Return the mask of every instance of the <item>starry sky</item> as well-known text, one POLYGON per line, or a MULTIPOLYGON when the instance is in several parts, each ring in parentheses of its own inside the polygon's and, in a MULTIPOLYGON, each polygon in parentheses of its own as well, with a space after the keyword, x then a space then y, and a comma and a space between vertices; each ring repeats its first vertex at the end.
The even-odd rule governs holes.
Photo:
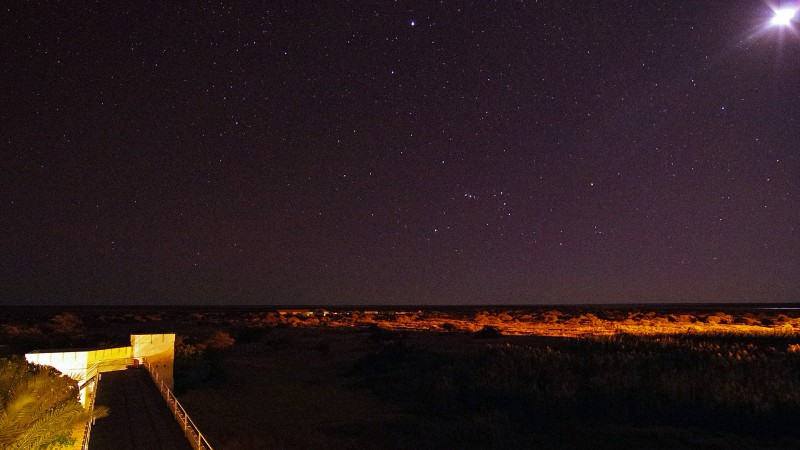
POLYGON ((541 1, 424 1, 146 2, 11 2, 0 10, 0 121, 3 167, 0 187, 0 304, 523 304, 699 302, 791 302, 800 300, 800 20, 784 27, 770 26, 771 5, 759 0, 612 0, 581 2, 541 1))

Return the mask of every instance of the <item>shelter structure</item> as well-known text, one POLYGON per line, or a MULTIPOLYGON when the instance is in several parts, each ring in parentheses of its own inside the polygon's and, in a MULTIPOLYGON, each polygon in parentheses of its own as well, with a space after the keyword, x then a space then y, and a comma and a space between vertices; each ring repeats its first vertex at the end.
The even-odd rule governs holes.
POLYGON ((105 372, 122 370, 131 365, 137 365, 145 360, 171 390, 173 386, 173 378, 175 334, 143 334, 145 335, 130 335, 131 346, 109 348, 65 350, 46 350, 36 351, 26 354, 26 359, 32 363, 54 367, 62 373, 78 381, 81 402, 86 407, 90 399, 90 394, 94 391, 98 375, 105 372))

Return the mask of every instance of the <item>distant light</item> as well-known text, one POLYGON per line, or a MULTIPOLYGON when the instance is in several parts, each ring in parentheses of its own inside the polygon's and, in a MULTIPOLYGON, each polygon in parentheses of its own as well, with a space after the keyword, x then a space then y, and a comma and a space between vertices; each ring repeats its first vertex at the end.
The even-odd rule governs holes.
POLYGON ((774 11, 774 15, 770 23, 774 26, 789 26, 796 16, 799 8, 784 8, 782 9, 778 9, 774 11))
POLYGON ((412 27, 416 25, 416 24, 415 20, 411 20, 410 23, 410 24, 412 27))

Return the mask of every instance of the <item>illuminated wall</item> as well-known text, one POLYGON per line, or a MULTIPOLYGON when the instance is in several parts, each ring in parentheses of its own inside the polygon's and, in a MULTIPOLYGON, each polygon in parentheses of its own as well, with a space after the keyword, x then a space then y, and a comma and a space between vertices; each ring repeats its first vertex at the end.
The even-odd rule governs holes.
POLYGON ((91 385, 86 382, 93 376, 95 364, 99 373, 120 370, 124 370, 127 366, 146 359, 172 389, 173 384, 174 347, 175 334, 151 334, 149 335, 131 335, 131 346, 102 349, 94 349, 71 351, 36 351, 26 354, 26 359, 32 363, 54 367, 62 373, 76 380, 81 388, 81 402, 85 405, 88 398, 88 393, 91 385))
POLYGON ((26 354, 26 359, 32 363, 54 367, 63 374, 80 381, 85 381, 83 378, 88 367, 88 351, 45 352, 36 351, 26 354))
POLYGON ((140 360, 146 359, 156 372, 158 372, 159 378, 164 380, 168 385, 170 389, 173 389, 174 346, 175 338, 175 334, 149 334, 147 335, 131 335, 131 345, 133 349, 133 357, 140 360))

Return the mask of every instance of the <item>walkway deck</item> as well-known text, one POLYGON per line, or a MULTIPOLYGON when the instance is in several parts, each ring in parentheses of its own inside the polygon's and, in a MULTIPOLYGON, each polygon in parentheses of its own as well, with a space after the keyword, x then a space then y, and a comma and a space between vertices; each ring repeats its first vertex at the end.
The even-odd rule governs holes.
POLYGON ((97 390, 96 404, 108 406, 111 410, 109 416, 97 420, 92 429, 89 450, 191 450, 191 447, 146 370, 141 367, 120 371, 103 373, 97 390))

